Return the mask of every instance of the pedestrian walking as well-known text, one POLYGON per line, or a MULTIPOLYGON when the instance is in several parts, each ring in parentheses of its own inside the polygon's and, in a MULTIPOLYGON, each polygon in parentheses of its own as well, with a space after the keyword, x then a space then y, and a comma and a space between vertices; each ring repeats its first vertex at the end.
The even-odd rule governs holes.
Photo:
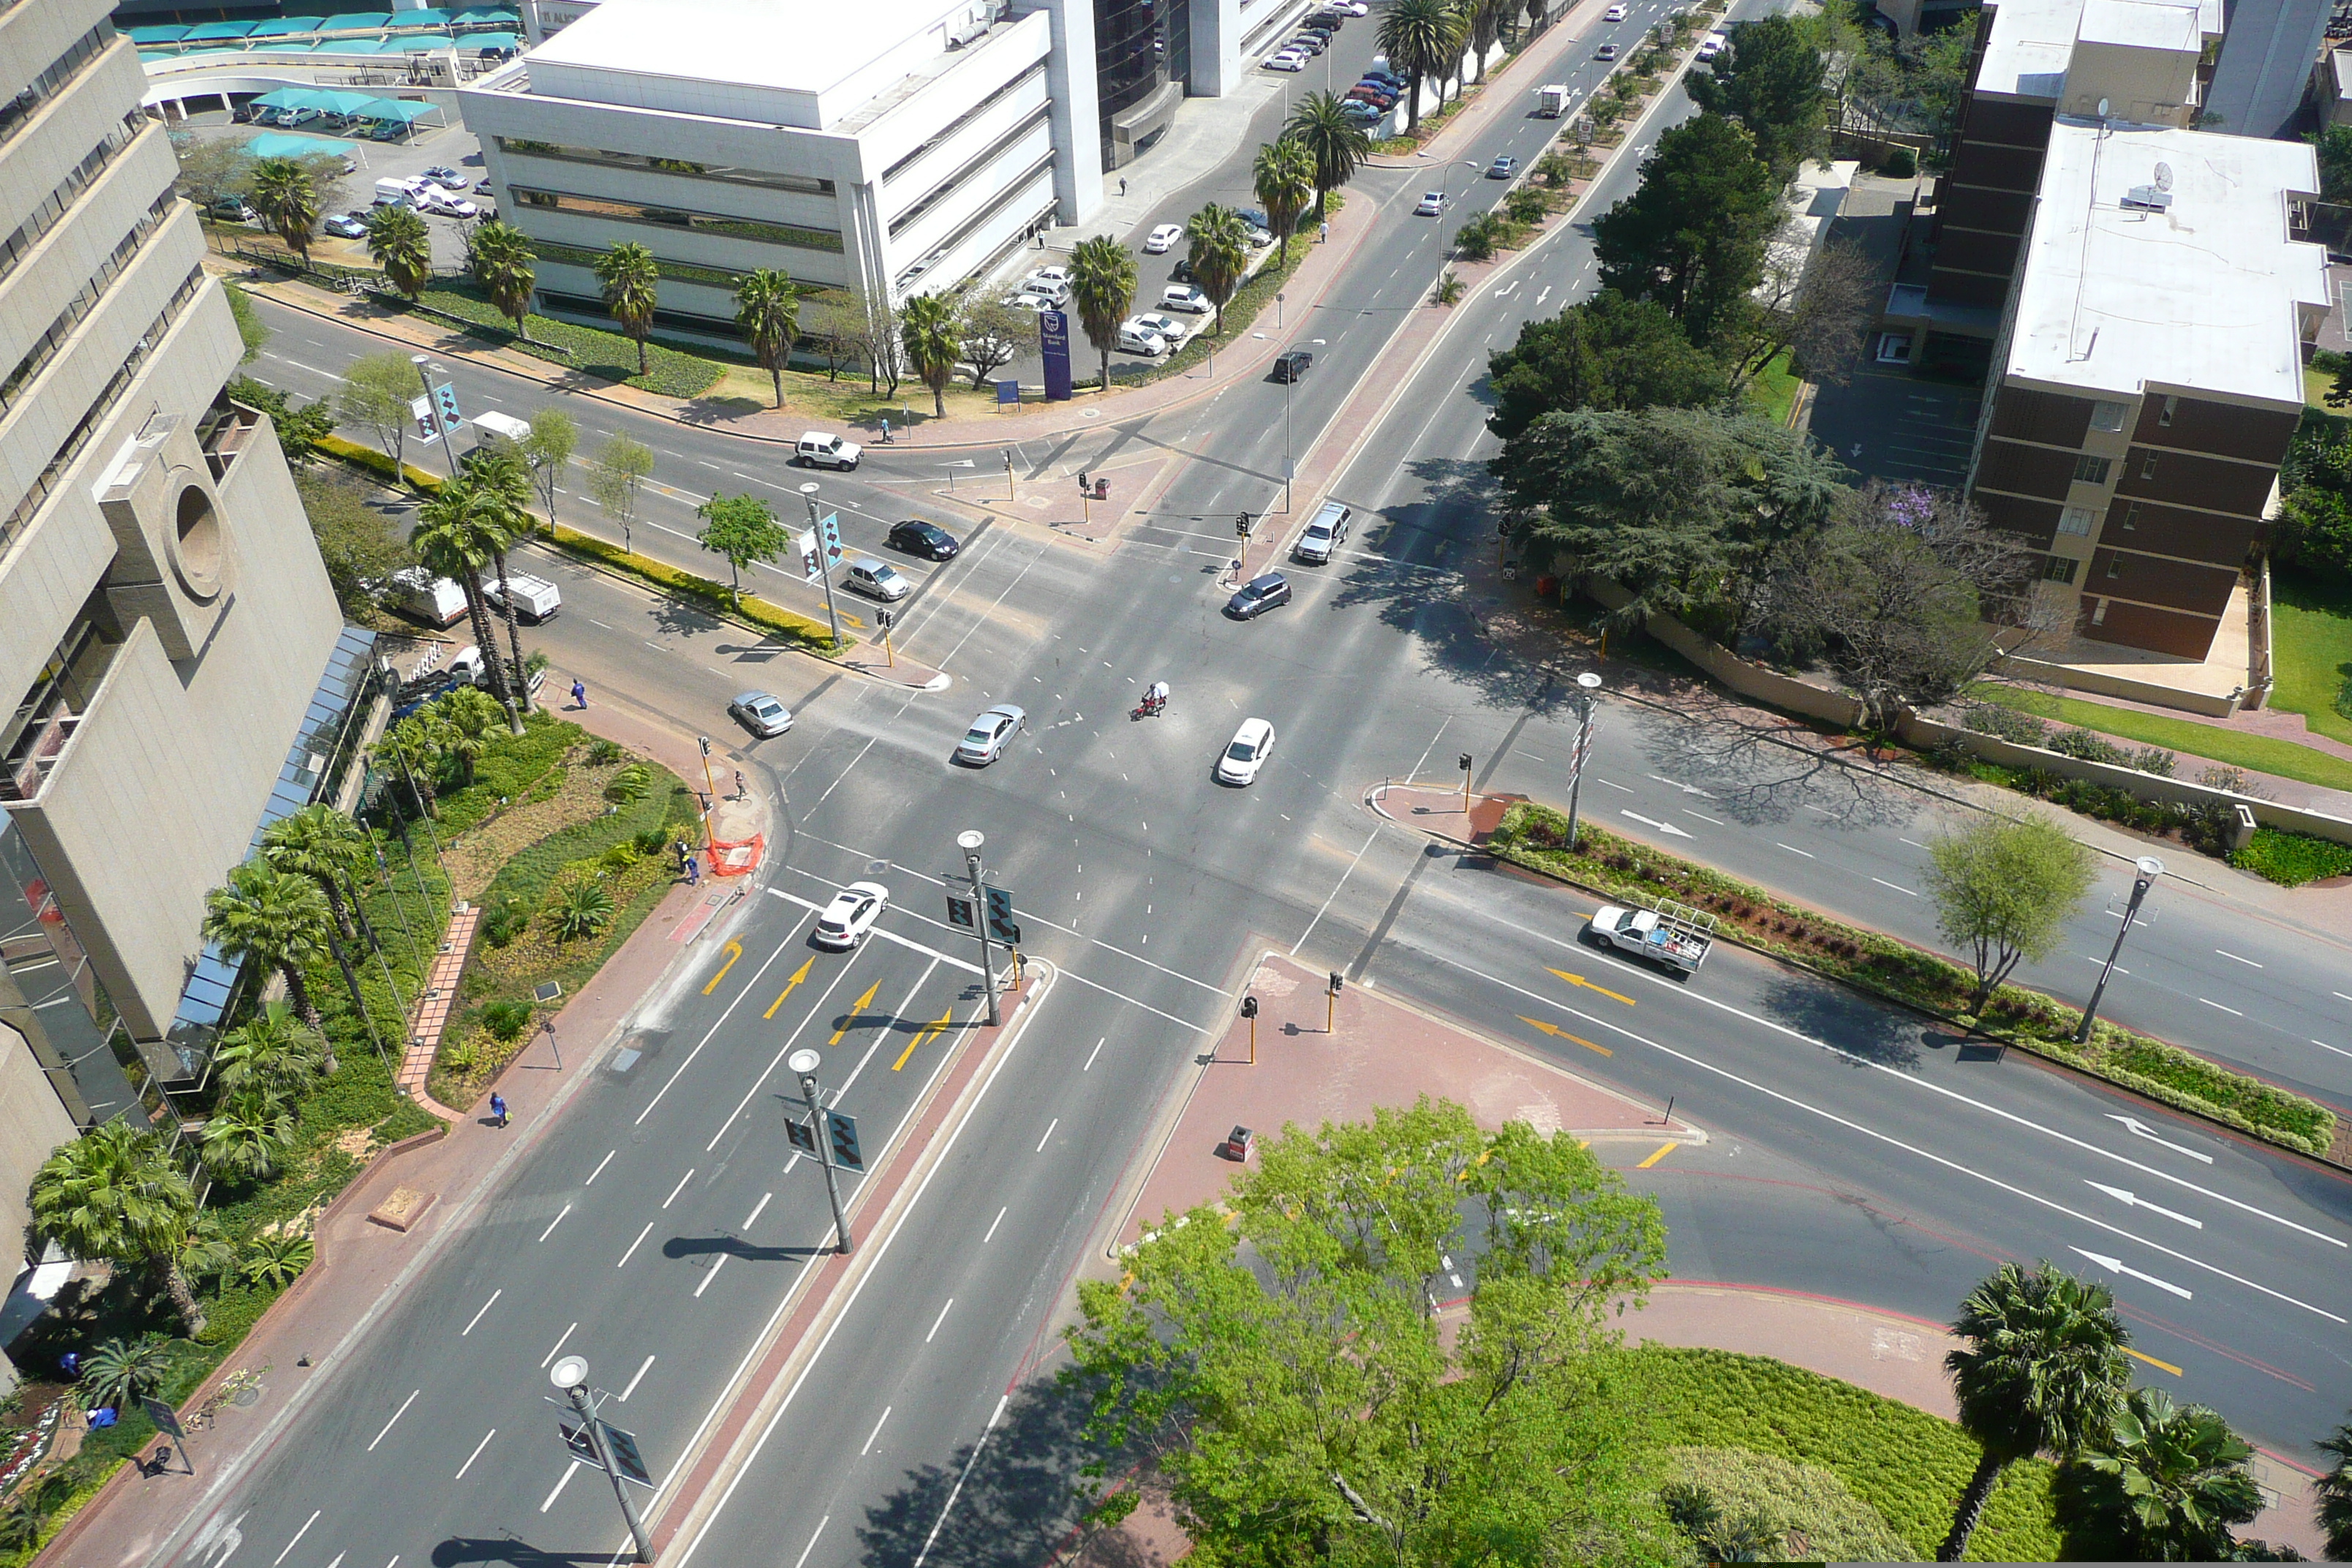
POLYGON ((684 875, 688 868, 688 848, 685 841, 681 840, 675 844, 674 848, 679 874, 684 875))
POLYGON ((882 439, 885 444, 890 444, 893 440, 890 423, 886 416, 881 421, 881 430, 882 439))
POLYGON ((583 682, 576 679, 572 687, 572 695, 576 708, 584 710, 587 705, 585 689, 583 682))
POLYGON ((739 769, 734 772, 735 797, 740 800, 746 797, 746 792, 744 776, 739 769))
POLYGON ((498 1092, 494 1091, 489 1099, 489 1110, 494 1124, 502 1129, 508 1127, 509 1119, 508 1104, 498 1092))
POLYGON ((698 886, 699 879, 698 859, 690 854, 685 861, 685 868, 689 886, 698 886))
POLYGON ((1119 182, 1119 194, 1122 198, 1127 195, 1129 183, 1127 177, 1120 177, 1119 182))

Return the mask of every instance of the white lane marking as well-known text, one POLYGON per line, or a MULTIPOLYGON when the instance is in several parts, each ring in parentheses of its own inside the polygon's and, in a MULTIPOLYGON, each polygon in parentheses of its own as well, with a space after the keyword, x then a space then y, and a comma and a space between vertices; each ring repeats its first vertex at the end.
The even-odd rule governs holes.
POLYGON ((461 1333, 461 1338, 470 1334, 472 1328, 478 1324, 483 1316, 502 1294, 502 1288, 494 1289, 490 1297, 477 1312, 461 1333))
POLYGON ((1345 885, 1377 836, 1379 829, 1375 827, 1361 846, 1297 941, 1290 951, 1290 955, 1295 956, 1312 932, 1345 885))
POLYGON ((870 1453, 883 1426, 891 1411, 891 1406, 886 1405, 860 1452, 861 1457, 870 1453))
POLYGON ((648 1222, 616 1264, 616 1268, 624 1267, 653 1228, 653 1222, 648 1222))
POLYGON ((2146 1124, 2128 1115, 2109 1113, 2107 1119, 2116 1121, 2134 1135, 2157 1143, 2163 1147, 2199 1161, 2210 1166, 2215 1163, 2212 1156, 2186 1146, 2169 1142, 2160 1137, 2146 1124))
POLYGON ((2194 1228, 2204 1229, 2202 1221, 2154 1204, 2138 1196, 2130 1190, 2091 1181, 2086 1184, 2129 1206, 2145 1208, 2194 1228))
MULTIPOLYGON (((979 965, 957 958, 893 932, 877 924, 868 931, 869 937, 877 937, 926 955, 976 976, 982 973, 979 965)), ((821 912, 824 906, 771 887, 769 894, 809 910, 821 912)))
MULTIPOLYGON (((789 1033, 769 1062, 748 1086, 744 1094, 721 1122, 706 1146, 706 1152, 710 1152, 726 1135, 728 1130, 742 1113, 768 1079, 790 1052, 792 1041, 819 1016, 832 995, 856 966, 854 961, 837 970, 815 1000, 801 1024, 789 1033)), ((837 1088, 831 1097, 838 1104, 841 1091, 837 1088)))
POLYGON ((683 1176, 661 1206, 665 1211, 668 1208, 694 1173, 694 1169, 690 1168, 683 1176))
POLYGON ((2321 1048, 2341 1056, 2352 1057, 2352 1051, 2347 1051, 2315 1038, 2309 1042, 2321 1048))
POLYGON ((1617 789, 1623 793, 1639 793, 1630 787, 1621 784, 1595 774, 1596 781, 1610 787, 1617 789))
POLYGON ((1550 291, 1550 286, 1547 284, 1538 296, 1534 303, 1538 307, 1541 306, 1550 291))
POLYGON ((1086 1062, 1082 1068, 1082 1073, 1089 1070, 1107 1040, 1107 1036, 1098 1040, 1097 1045, 1090 1053, 1086 1062))
POLYGON ((1643 825, 1651 826, 1671 836, 1688 838, 1693 837, 1688 832, 1674 825, 1637 814, 1620 807, 1620 816, 1643 825))
POLYGON ((704 1278, 692 1293, 695 1299, 698 1299, 715 1279, 731 1254, 721 1252, 704 1278))
POLYGON ((2069 1249, 2111 1271, 2134 1278, 2156 1286, 2184 1300, 2194 1300, 2191 1291, 2158 1277, 2126 1266, 2120 1259, 2097 1254, 2071 1245, 2069 1249))
POLYGON ((1915 847, 1925 849, 1929 847, 1919 842, 1898 835, 1898 841, 1915 847))
POLYGON ((2267 968, 2264 964, 2217 948, 2215 952, 2220 955, 2257 969, 2267 968))
POLYGON ((1654 773, 1647 773, 1646 776, 1656 782, 1664 784, 1686 795, 1712 799, 1710 793, 1694 785, 1654 773))
POLYGON ((567 1202, 538 1238, 538 1242, 544 1242, 562 1218, 572 1211, 572 1204, 567 1202))
POLYGON ((1009 1205, 1000 1208, 1000 1212, 993 1221, 983 1237, 982 1245, 984 1246, 991 1240, 1009 1210, 1009 1205))
POLYGON ((579 1325, 576 1320, 559 1337, 541 1363, 541 1370, 546 1369, 579 1325))
POLYGON ((751 1228, 772 1198, 773 1193, 770 1192, 763 1194, 743 1224, 742 1228, 747 1231, 751 1228))
POLYGON ((813 1533, 800 1558, 796 1560, 794 1568, 804 1568, 817 1540, 829 1521, 829 1514, 821 1519, 820 1523, 813 1533))
POLYGON ((1009 1402, 1009 1394, 1001 1397, 973 1449, 966 1466, 911 1568, 921 1568, 955 1504, 989 1437, 1009 1402))
POLYGON ((640 1125, 694 1061, 743 999, 758 990, 758 983, 768 968, 793 945, 792 937, 797 934, 797 923, 768 959, 764 962, 632 1124, 640 1125))
POLYGON ((931 1343, 953 1303, 953 1298, 949 1298, 943 1305, 924 1341, 925 1344, 931 1343))
POLYGON ((547 1513, 569 1481, 581 1467, 582 1461, 573 1458, 568 1465, 553 1488, 540 1506, 539 1512, 547 1513))
POLYGON ((1723 821, 1707 816, 1703 814, 1688 808, 1684 808, 1685 814, 1713 826, 1727 826, 1723 821))
POLYGON ((373 1452, 421 1393, 419 1389, 413 1391, 368 1446, 366 1451, 373 1452))
POLYGON ((495 1436, 496 1428, 492 1427, 485 1436, 477 1446, 453 1479, 461 1479, 490 1441, 495 1436))
POLYGON ((1818 858, 1813 854, 1779 841, 1775 841, 1777 846, 1793 854, 1809 858, 1818 858))
POLYGON ((2245 1015, 2240 1011, 2200 996, 2198 1000, 2204 1005, 2242 1019, 2245 1015))
POLYGON ((1870 879, 1879 885, 1915 898, 1920 896, 1914 890, 1874 877, 1870 879))
MULTIPOLYGON (((2086 962, 2103 965, 2108 961, 2096 955, 2082 955, 2086 962)), ((2114 973, 2128 976, 2132 972, 2118 965, 2114 973)))
POLYGON ((2352 1001, 2352 996, 2339 991, 2330 993, 2336 998, 2347 1001, 2352 1001))
POLYGON ((656 1359, 655 1355, 649 1354, 624 1390, 618 1396, 620 1402, 625 1403, 646 1373, 656 1359))
POLYGON ((322 1510, 315 1510, 310 1516, 273 1562, 273 1568, 284 1562, 287 1557, 320 1515, 322 1510))
POLYGON ((609 1152, 599 1163, 583 1185, 591 1185, 618 1151, 614 1150, 609 1152))
POLYGON ((1058 1125, 1058 1118, 1055 1118, 1049 1124, 1036 1149, 1036 1152, 1042 1153, 1053 1132, 1058 1125))

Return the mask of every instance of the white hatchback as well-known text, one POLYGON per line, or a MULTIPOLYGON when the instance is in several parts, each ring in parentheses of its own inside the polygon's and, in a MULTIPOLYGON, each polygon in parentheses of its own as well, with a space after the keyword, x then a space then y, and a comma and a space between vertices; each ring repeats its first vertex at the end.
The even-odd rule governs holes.
POLYGON ((881 884, 869 881, 849 883, 837 893, 819 916, 811 939, 817 946, 843 952, 856 947, 870 931, 882 911, 887 907, 888 890, 881 884))
POLYGON ((1307 64, 1307 58, 1303 53, 1286 49, 1268 58, 1263 64, 1263 68, 1274 71, 1295 73, 1302 71, 1307 64))
POLYGON ((1247 785, 1255 781, 1275 746, 1275 733, 1269 721, 1252 717, 1244 722, 1220 757, 1213 774, 1219 782, 1239 787, 1247 785))
POLYGON ((1174 224, 1163 224, 1153 228, 1143 242, 1142 249, 1147 254, 1164 254, 1183 238, 1184 232, 1181 226, 1174 224))

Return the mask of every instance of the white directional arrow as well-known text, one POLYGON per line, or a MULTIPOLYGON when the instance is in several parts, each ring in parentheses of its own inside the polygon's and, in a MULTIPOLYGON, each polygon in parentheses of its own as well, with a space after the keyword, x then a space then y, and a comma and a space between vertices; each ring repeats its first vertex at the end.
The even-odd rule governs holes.
POLYGON ((1685 831, 1671 824, 1657 820, 1621 808, 1620 815, 1629 819, 1659 830, 1670 836, 1687 837, 1694 837, 1685 831))
POLYGON ((2111 1271, 2134 1278, 2166 1290, 2184 1300, 2194 1300, 2191 1291, 2155 1276, 2145 1273, 2123 1264, 2120 1259, 2094 1253, 2079 1247, 2069 1247, 2087 1259, 2111 1271))
POLYGON ((2128 1206, 2143 1208, 2195 1228, 2204 1228, 2201 1220, 2180 1214, 2138 1197, 2129 1190, 2089 1181, 2089 1184, 2128 1206))
POLYGON ((2211 1156, 2193 1149, 2169 1142, 2158 1136, 2144 1123, 2129 1116, 2109 1113, 2108 1119, 2116 1121, 2136 1136, 2157 1142, 2163 1146, 2210 1165, 2214 1163, 2211 1156))

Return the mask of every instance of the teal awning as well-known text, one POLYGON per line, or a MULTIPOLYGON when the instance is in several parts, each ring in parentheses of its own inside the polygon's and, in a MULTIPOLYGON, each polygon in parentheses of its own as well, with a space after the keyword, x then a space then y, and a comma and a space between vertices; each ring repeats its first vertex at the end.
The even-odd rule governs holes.
POLYGON ((456 40, 457 47, 462 51, 494 52, 510 52, 521 47, 521 40, 519 36, 510 32, 465 34, 456 40))
POLYGON ((357 33, 380 33, 393 23, 394 17, 390 12, 344 14, 325 18, 320 30, 329 34, 357 33))
POLYGON ((425 118, 440 112, 438 106, 426 102, 380 98, 372 101, 357 112, 356 118, 371 121, 412 124, 425 118))
POLYGON ((190 29, 184 37, 184 42, 236 39, 247 37, 259 23, 255 21, 225 22, 201 24, 190 29))
POLYGON ((149 45, 177 42, 184 38, 190 29, 186 25, 137 26, 127 29, 127 36, 137 45, 149 45))
POLYGON ((356 144, 351 142, 328 138, 280 133, 264 133, 253 137, 246 145, 246 150, 257 159, 284 158, 295 159, 316 154, 326 154, 347 157, 355 150, 356 144))
POLYGON ((496 26, 510 29, 519 25, 519 16, 514 11, 494 7, 462 10, 457 13, 453 20, 456 25, 462 27, 496 26))

